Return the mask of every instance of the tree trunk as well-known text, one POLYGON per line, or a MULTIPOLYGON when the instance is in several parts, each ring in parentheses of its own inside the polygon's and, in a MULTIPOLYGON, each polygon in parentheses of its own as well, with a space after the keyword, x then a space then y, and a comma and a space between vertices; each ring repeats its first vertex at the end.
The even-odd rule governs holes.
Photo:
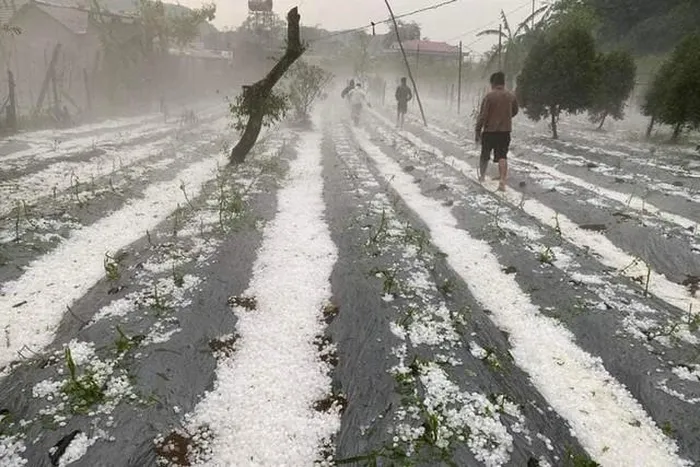
POLYGON ((287 19, 288 25, 287 30, 288 34, 287 47, 285 54, 265 77, 251 86, 244 87, 243 91, 244 97, 244 105, 249 111, 249 118, 243 135, 231 152, 230 157, 230 163, 235 164, 244 162, 247 155, 255 144, 261 130, 267 101, 275 85, 294 62, 302 55, 304 50, 301 44, 300 35, 300 16, 296 7, 288 12, 287 19))
POLYGON ((646 139, 650 139, 655 123, 656 117, 653 115, 652 114, 646 133, 646 139))
POLYGON ((558 109, 552 109, 551 112, 551 126, 553 139, 558 140, 558 132, 557 128, 558 114, 559 114, 558 109))
POLYGON ((607 112, 605 112, 602 117, 601 121, 597 129, 600 130, 602 130, 603 127, 605 122, 608 115, 607 112))
POLYGON ((677 142, 683 128, 683 123, 679 123, 675 125, 674 130, 672 137, 672 142, 677 142))

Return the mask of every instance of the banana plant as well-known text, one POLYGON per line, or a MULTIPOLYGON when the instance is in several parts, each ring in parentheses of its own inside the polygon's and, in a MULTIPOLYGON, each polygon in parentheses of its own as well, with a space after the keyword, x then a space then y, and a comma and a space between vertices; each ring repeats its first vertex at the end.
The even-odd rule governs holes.
MULTIPOLYGON (((517 73, 519 72, 536 35, 547 22, 552 10, 552 5, 548 4, 537 9, 521 22, 515 29, 511 28, 506 13, 501 9, 501 27, 497 29, 488 29, 478 32, 477 37, 491 36, 500 37, 502 45, 501 55, 502 59, 501 69, 506 73, 509 85, 512 89, 517 73)), ((488 55, 486 70, 492 70, 499 59, 498 45, 494 47, 488 55)))

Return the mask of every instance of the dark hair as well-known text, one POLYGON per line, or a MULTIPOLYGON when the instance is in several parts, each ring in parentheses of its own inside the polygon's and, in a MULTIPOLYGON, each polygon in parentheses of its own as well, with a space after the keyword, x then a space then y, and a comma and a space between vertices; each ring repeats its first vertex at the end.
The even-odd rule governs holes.
POLYGON ((407 78, 406 77, 402 77, 401 80, 402 83, 406 82, 407 78))
POLYGON ((493 73, 490 78, 490 81, 491 85, 496 86, 504 86, 505 84, 505 75, 504 73, 499 71, 500 72, 493 73))

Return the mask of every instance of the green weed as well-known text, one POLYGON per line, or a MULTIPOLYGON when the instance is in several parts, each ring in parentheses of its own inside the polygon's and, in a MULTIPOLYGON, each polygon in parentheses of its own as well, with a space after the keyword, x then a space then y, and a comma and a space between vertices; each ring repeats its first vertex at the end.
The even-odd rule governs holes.
POLYGON ((139 343, 146 337, 139 335, 132 337, 128 337, 123 331, 119 325, 117 325, 116 328, 118 335, 115 341, 115 347, 118 354, 123 354, 128 352, 139 345, 139 343))
POLYGON ((545 264, 549 264, 551 265, 555 259, 555 256, 553 252, 550 247, 547 247, 547 248, 541 251, 539 255, 539 259, 540 263, 545 264))
POLYGON ((86 413, 93 405, 101 403, 105 400, 105 394, 103 389, 97 382, 94 377, 90 372, 86 372, 82 375, 78 375, 77 368, 71 354, 70 348, 66 347, 64 355, 69 374, 69 379, 62 388, 63 393, 68 396, 71 409, 76 413, 86 413))
POLYGON ((182 271, 180 269, 176 268, 175 264, 173 262, 172 269, 172 275, 173 281, 176 287, 181 288, 184 286, 184 275, 182 271))
POLYGON ((107 279, 111 282, 116 282, 121 278, 120 265, 120 256, 118 255, 114 257, 110 256, 109 253, 105 253, 103 264, 107 279))

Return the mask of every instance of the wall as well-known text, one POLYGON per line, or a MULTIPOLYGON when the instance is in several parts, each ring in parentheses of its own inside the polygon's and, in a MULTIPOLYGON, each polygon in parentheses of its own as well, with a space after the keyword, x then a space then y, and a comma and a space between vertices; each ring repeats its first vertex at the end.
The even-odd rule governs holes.
MULTIPOLYGON (((6 46, 5 66, 13 71, 17 85, 17 96, 18 114, 27 116, 36 104, 56 44, 60 43, 62 47, 56 69, 59 88, 64 90, 78 106, 85 108, 86 95, 83 77, 83 68, 90 68, 100 41, 92 34, 75 34, 39 8, 30 5, 21 10, 12 22, 22 30, 21 34, 7 39, 6 46)), ((60 96, 62 104, 67 106, 72 113, 77 110, 64 97, 60 96)), ((53 100, 53 93, 48 93, 45 98, 44 107, 53 100)))

